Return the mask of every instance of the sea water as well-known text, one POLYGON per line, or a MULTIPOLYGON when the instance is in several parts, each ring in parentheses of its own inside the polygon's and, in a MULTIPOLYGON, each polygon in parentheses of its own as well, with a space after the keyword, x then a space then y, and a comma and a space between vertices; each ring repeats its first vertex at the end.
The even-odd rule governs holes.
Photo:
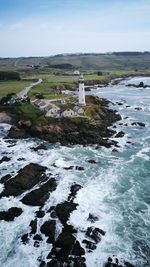
MULTIPOLYGON (((8 124, 0 124, 0 150, 1 156, 6 155, 12 159, 8 162, 3 162, 0 166, 1 170, 0 175, 3 176, 7 174, 16 175, 19 169, 32 162, 40 164, 48 167, 48 171, 57 177, 58 183, 57 189, 52 193, 44 208, 46 210, 51 206, 61 202, 67 199, 69 193, 70 187, 73 183, 78 183, 82 185, 82 189, 78 191, 75 201, 78 205, 77 209, 73 211, 68 222, 78 229, 77 237, 80 242, 85 238, 85 231, 92 223, 87 220, 90 213, 98 217, 98 220, 91 225, 98 227, 104 230, 106 234, 93 252, 85 254, 87 267, 102 267, 109 257, 116 257, 121 261, 125 260, 131 262, 137 267, 146 267, 150 266, 150 252, 149 248, 150 240, 150 137, 150 88, 145 88, 127 87, 127 83, 132 83, 137 84, 141 81, 150 86, 150 78, 137 77, 139 78, 130 78, 122 81, 117 85, 101 88, 93 89, 91 93, 99 97, 108 98, 111 102, 110 107, 117 110, 122 115, 122 120, 114 124, 116 132, 124 131, 125 135, 121 138, 112 137, 112 139, 118 141, 119 146, 116 151, 113 147, 96 149, 95 145, 86 147, 80 146, 66 147, 58 145, 48 144, 49 149, 44 151, 34 152, 31 148, 42 142, 34 139, 14 140, 11 145, 4 138, 10 127, 8 124), (71 170, 66 170, 63 168, 72 165, 84 167, 85 171, 71 170), (135 122, 143 122, 145 127, 138 125, 131 125, 135 122), (97 164, 91 164, 87 161, 91 159, 95 160, 97 164), (25 160, 17 160, 23 158, 25 160)), ((45 258, 50 251, 51 245, 46 243, 46 237, 38 248, 34 247, 32 241, 25 245, 20 242, 20 236, 29 231, 29 223, 34 218, 37 207, 30 207, 23 204, 19 201, 19 197, 0 198, 0 210, 8 210, 8 208, 17 206, 23 208, 23 213, 12 222, 0 221, 0 267, 33 267, 38 266, 37 257, 45 258)), ((59 234, 62 226, 58 224, 57 229, 59 234)), ((0 193, 3 189, 3 185, 0 183, 0 193)), ((41 223, 48 218, 43 218, 40 223, 41 223)))

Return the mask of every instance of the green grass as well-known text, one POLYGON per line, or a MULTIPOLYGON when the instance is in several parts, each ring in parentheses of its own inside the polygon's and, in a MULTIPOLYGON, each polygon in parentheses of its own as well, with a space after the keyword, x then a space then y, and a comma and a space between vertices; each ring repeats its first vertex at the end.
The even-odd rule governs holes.
POLYGON ((26 87, 30 85, 28 84, 32 83, 28 81, 3 81, 5 82, 0 81, 0 98, 1 98, 5 96, 10 93, 17 93, 19 92, 26 87))
POLYGON ((41 111, 36 107, 27 102, 22 102, 19 106, 19 110, 20 110, 22 114, 21 117, 24 120, 29 120, 33 123, 36 123, 39 118, 43 115, 41 111))

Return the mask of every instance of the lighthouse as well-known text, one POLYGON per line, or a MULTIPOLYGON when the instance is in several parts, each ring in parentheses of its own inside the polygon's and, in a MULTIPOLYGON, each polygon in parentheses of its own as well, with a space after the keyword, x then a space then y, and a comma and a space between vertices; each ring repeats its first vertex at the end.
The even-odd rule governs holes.
POLYGON ((84 106, 86 105, 85 100, 85 95, 84 84, 84 80, 83 75, 80 75, 79 82, 79 105, 84 106))

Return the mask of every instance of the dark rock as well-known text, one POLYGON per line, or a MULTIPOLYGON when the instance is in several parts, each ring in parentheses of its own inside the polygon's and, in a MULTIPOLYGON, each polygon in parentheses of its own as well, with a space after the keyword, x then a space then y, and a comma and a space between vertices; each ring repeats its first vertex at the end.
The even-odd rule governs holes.
POLYGON ((31 231, 30 234, 35 234, 37 231, 37 219, 35 219, 31 221, 29 226, 31 227, 31 231))
POLYGON ((91 221, 89 222, 94 223, 96 221, 98 221, 98 217, 93 215, 94 214, 89 213, 88 221, 91 221))
POLYGON ((48 261, 46 267, 63 267, 63 263, 55 259, 52 259, 49 263, 48 261))
POLYGON ((36 210, 36 214, 37 218, 43 218, 45 214, 45 212, 41 210, 37 211, 36 210))
POLYGON ((98 228, 92 227, 88 227, 87 232, 86 230, 86 235, 92 239, 97 243, 101 241, 101 235, 105 235, 105 232, 102 230, 98 228))
POLYGON ((64 225, 65 225, 70 216, 70 213, 74 210, 75 210, 78 204, 66 201, 62 203, 57 205, 55 209, 56 213, 58 217, 62 223, 64 225))
POLYGON ((45 261, 41 261, 39 267, 46 267, 46 265, 45 261))
POLYGON ((37 234, 32 238, 37 241, 42 241, 43 240, 42 237, 38 234, 37 234))
POLYGON ((12 175, 8 174, 4 176, 0 179, 1 184, 2 183, 5 183, 7 181, 12 177, 10 176, 12 175))
POLYGON ((143 109, 139 107, 135 107, 135 110, 141 110, 143 109))
POLYGON ((54 243, 55 239, 56 222, 57 221, 53 220, 49 221, 51 220, 47 221, 42 225, 40 229, 42 233, 44 233, 48 238, 47 242, 50 243, 54 243))
POLYGON ((96 244, 93 242, 89 241, 85 239, 85 240, 82 241, 86 246, 87 249, 94 250, 96 249, 96 244))
POLYGON ((115 153, 119 151, 115 148, 111 151, 114 152, 115 152, 115 153))
POLYGON ((135 126, 133 125, 138 126, 145 127, 145 123, 139 122, 134 122, 130 124, 132 125, 135 126))
POLYGON ((118 132, 115 136, 117 138, 123 137, 125 134, 123 131, 118 132))
POLYGON ((97 162, 96 161, 91 159, 92 160, 88 160, 88 162, 92 164, 96 164, 97 162))
POLYGON ((33 245, 34 247, 38 248, 40 245, 39 241, 35 241, 33 245))
POLYGON ((45 177, 44 173, 47 168, 36 164, 30 163, 32 164, 30 164, 26 166, 18 172, 18 173, 14 178, 9 180, 5 183, 5 187, 4 191, 0 194, 1 197, 6 196, 17 196, 30 189, 37 184, 42 181, 45 177))
POLYGON ((25 161, 25 158, 19 158, 16 160, 21 161, 25 161))
POLYGON ((0 160, 0 164, 4 162, 6 162, 10 161, 10 158, 6 156, 2 157, 2 159, 0 160))
POLYGON ((124 263, 126 267, 136 267, 134 265, 126 261, 124 263))
POLYGON ((70 166, 68 167, 64 167, 62 168, 66 170, 70 170, 74 169, 74 166, 70 166))
POLYGON ((75 166, 75 169, 81 171, 85 170, 84 169, 84 167, 79 166, 75 166))
POLYGON ((29 239, 28 234, 25 234, 21 237, 22 243, 26 245, 29 241, 29 239))
POLYGON ((9 138, 13 138, 18 139, 27 138, 31 136, 24 130, 26 129, 21 129, 14 126, 12 126, 11 129, 10 129, 7 137, 9 138))
POLYGON ((112 262, 112 258, 110 256, 108 259, 108 262, 112 262))
POLYGON ((21 200, 24 204, 34 206, 43 206, 46 200, 49 198, 50 192, 54 191, 56 188, 56 180, 53 178, 50 179, 50 180, 42 185, 41 186, 41 187, 30 192, 21 199, 23 200, 21 200))
POLYGON ((0 220, 11 221, 13 221, 15 217, 17 217, 21 215, 22 213, 22 209, 17 207, 13 207, 11 208, 7 210, 9 211, 1 211, 0 214, 0 220))
POLYGON ((79 256, 85 255, 85 250, 83 249, 78 241, 76 241, 73 247, 72 251, 72 255, 79 256))
POLYGON ((77 193, 82 187, 82 186, 78 184, 73 184, 75 185, 72 185, 70 190, 71 192, 69 196, 68 197, 68 201, 73 201, 77 193))
POLYGON ((36 147, 32 147, 31 149, 36 152, 36 151, 41 150, 45 150, 49 149, 45 146, 47 145, 41 144, 36 147))
POLYGON ((72 233, 69 232, 64 229, 63 229, 62 233, 58 236, 58 238, 55 243, 55 246, 60 248, 63 249, 63 250, 66 255, 67 252, 67 255, 70 254, 70 253, 72 250, 74 246, 76 239, 72 234, 72 233))

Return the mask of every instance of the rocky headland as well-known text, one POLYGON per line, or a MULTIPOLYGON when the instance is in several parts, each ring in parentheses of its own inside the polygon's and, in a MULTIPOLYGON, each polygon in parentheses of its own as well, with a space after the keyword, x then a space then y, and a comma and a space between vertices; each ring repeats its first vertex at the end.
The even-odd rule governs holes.
POLYGON ((25 104, 30 111, 32 105, 30 104, 29 100, 25 100, 23 103, 13 103, 7 102, 7 104, 1 103, 0 114, 4 114, 2 122, 5 122, 5 118, 7 119, 6 122, 8 122, 8 117, 12 126, 8 134, 8 138, 25 138, 34 137, 42 139, 48 141, 52 143, 59 142, 63 145, 67 145, 82 144, 82 145, 95 144, 102 146, 110 147, 111 145, 115 145, 118 143, 108 139, 115 134, 115 131, 107 128, 117 121, 121 120, 121 116, 114 110, 108 109, 109 101, 92 96, 87 96, 87 115, 83 116, 73 117, 49 118, 45 118, 43 112, 35 110, 35 115, 32 110, 32 114, 27 112, 25 113, 21 106, 25 104))

